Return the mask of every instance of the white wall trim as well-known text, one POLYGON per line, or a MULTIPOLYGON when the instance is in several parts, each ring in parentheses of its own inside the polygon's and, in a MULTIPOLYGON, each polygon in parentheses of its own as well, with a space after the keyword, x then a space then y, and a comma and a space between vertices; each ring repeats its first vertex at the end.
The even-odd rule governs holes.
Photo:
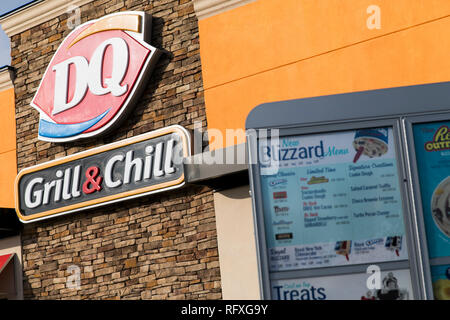
POLYGON ((257 0, 194 0, 194 7, 198 20, 200 20, 226 11, 246 4, 257 0))
POLYGON ((214 202, 220 267, 222 296, 224 300, 261 300, 261 293, 259 277, 255 230, 251 198, 249 194, 249 185, 239 187, 220 191, 214 193, 214 202))
POLYGON ((14 87, 13 83, 13 79, 14 73, 11 69, 7 68, 3 68, 5 69, 0 69, 0 92, 14 87))
POLYGON ((92 0, 45 0, 16 11, 4 17, 0 18, 0 24, 7 35, 10 37, 50 20, 66 12, 67 8, 70 6, 77 6, 79 7, 85 4, 94 1, 92 0))

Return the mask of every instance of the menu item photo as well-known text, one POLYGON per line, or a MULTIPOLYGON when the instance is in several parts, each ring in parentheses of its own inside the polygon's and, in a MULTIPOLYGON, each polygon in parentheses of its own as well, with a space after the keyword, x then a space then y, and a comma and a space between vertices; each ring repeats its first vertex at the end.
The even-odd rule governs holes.
POLYGON ((391 251, 395 251, 395 253, 398 257, 399 255, 399 251, 401 250, 402 246, 402 237, 400 236, 394 236, 392 237, 388 237, 386 241, 385 247, 389 250, 391 251))
POLYGON ((442 181, 434 191, 432 198, 431 207, 434 221, 439 229, 450 238, 450 177, 448 177, 442 181))
POLYGON ((348 262, 349 258, 349 255, 351 251, 351 241, 340 241, 336 243, 335 250, 337 254, 345 256, 345 257, 348 262))

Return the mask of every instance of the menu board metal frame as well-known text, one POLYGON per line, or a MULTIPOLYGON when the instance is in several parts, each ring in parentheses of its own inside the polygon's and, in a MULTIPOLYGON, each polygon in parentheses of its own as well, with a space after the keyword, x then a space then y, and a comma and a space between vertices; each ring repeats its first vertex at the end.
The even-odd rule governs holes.
MULTIPOLYGON (((393 132, 400 193, 402 203, 405 234, 408 250, 408 260, 388 262, 380 262, 357 264, 345 266, 318 267, 298 270, 274 271, 269 271, 268 255, 264 217, 264 209, 262 199, 262 190, 259 165, 251 162, 250 170, 252 195, 259 195, 253 197, 255 212, 255 227, 257 231, 257 241, 260 273, 262 290, 261 295, 264 299, 272 299, 271 280, 297 279, 335 275, 340 275, 358 273, 365 273, 369 265, 376 264, 384 271, 406 269, 410 270, 413 293, 414 298, 422 298, 423 294, 420 290, 420 270, 416 264, 417 244, 411 235, 414 234, 414 220, 411 216, 409 205, 410 201, 407 190, 407 179, 404 155, 402 144, 402 134, 399 118, 390 118, 374 120, 340 122, 319 124, 312 126, 302 126, 279 129, 279 138, 283 137, 338 132, 369 128, 391 127, 393 132)), ((249 150, 257 150, 258 142, 253 135, 249 135, 248 144, 249 150)))
POLYGON ((417 124, 421 124, 437 122, 450 121, 450 112, 444 112, 425 115, 409 116, 402 119, 402 125, 405 129, 407 154, 411 158, 407 161, 409 173, 409 188, 408 188, 412 198, 412 204, 417 216, 417 223, 418 233, 421 237, 422 241, 418 241, 420 258, 423 265, 424 283, 424 289, 428 298, 433 299, 434 297, 432 284, 431 267, 432 265, 443 264, 450 264, 450 257, 445 257, 429 259, 428 242, 426 235, 425 219, 421 194, 421 190, 419 180, 419 172, 417 162, 414 134, 413 131, 413 126, 417 124))
MULTIPOLYGON (((406 236, 412 244, 409 248, 410 253, 409 257, 411 277, 415 299, 433 299, 430 270, 420 191, 412 130, 412 125, 416 123, 450 120, 450 82, 434 83, 373 90, 264 103, 252 109, 246 119, 246 129, 248 133, 247 145, 250 162, 249 168, 250 182, 256 231, 256 240, 261 293, 261 298, 271 299, 270 280, 282 275, 269 273, 264 234, 264 225, 261 219, 261 189, 255 151, 258 141, 253 132, 259 129, 280 129, 280 135, 309 134, 349 130, 353 128, 374 127, 391 123, 395 129, 398 166, 401 170, 402 199, 404 208, 406 236)), ((339 267, 319 268, 311 273, 304 272, 302 276, 332 274, 336 275, 357 270, 350 266, 339 267)), ((284 271, 283 275, 292 271, 284 271)))

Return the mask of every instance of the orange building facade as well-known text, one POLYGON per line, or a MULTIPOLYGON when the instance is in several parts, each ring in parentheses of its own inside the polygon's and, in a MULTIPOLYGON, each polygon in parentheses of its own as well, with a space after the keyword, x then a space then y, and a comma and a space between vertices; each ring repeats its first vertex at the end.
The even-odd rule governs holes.
POLYGON ((0 208, 14 208, 14 196, 11 187, 13 185, 15 177, 17 173, 16 156, 15 116, 14 110, 15 102, 14 98, 13 75, 13 71, 8 67, 3 67, 0 74, 1 79, 0 94, 0 100, 2 104, 2 113, 0 126, 1 130, 2 142, 0 146, 0 160, 2 169, 0 172, 0 183, 2 191, 0 198, 0 208))
POLYGON ((448 29, 450 5, 447 1, 350 1, 328 0, 310 1, 286 0, 282 5, 276 0, 258 0, 254 1, 230 1, 237 7, 223 8, 218 4, 216 10, 206 5, 221 1, 195 1, 199 16, 200 46, 204 78, 205 98, 209 127, 223 130, 242 128, 249 111, 259 104, 268 102, 368 90, 448 81, 450 66, 447 56, 448 43, 441 36, 443 31, 448 29))

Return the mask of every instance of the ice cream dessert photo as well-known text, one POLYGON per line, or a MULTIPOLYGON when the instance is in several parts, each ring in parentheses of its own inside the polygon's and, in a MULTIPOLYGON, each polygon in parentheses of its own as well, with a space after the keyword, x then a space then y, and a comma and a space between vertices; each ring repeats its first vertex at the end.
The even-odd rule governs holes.
POLYGON ((379 129, 368 129, 360 130, 356 131, 354 140, 353 142, 353 146, 356 152, 356 153, 352 163, 356 163, 360 157, 363 154, 371 158, 375 157, 379 157, 387 153, 388 149, 388 130, 383 128, 379 129))

